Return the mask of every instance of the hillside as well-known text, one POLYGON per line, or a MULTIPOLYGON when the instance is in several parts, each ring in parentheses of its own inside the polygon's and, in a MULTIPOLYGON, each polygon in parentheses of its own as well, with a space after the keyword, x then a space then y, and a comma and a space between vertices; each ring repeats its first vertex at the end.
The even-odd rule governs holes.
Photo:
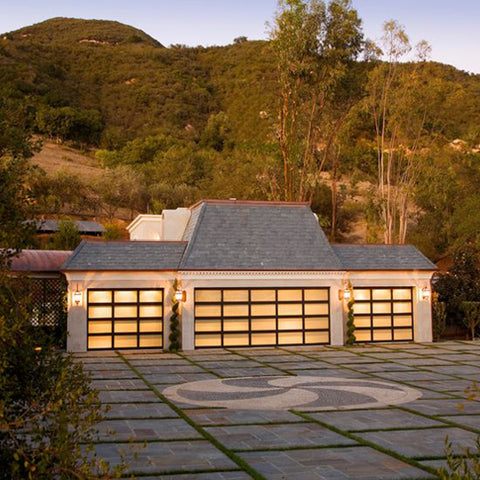
POLYGON ((87 182, 97 179, 103 175, 103 169, 97 160, 93 156, 88 156, 78 150, 44 139, 42 143, 42 149, 33 156, 31 160, 33 164, 41 168, 49 175, 53 175, 63 171, 68 171, 71 175, 76 175, 82 178, 87 182))
MULTIPOLYGON (((3 95, 26 96, 35 107, 46 105, 54 107, 70 106, 82 110, 98 110, 104 124, 98 141, 104 146, 115 147, 140 136, 164 133, 185 137, 189 134, 197 134, 203 129, 210 114, 221 111, 226 112, 230 120, 234 139, 242 142, 267 143, 274 140, 273 129, 276 117, 276 94, 274 62, 267 41, 247 41, 222 47, 196 48, 165 48, 157 41, 138 29, 112 21, 56 18, 0 36, 0 91, 3 95)), ((465 134, 471 125, 471 120, 480 113, 480 75, 470 75, 449 66, 438 64, 427 64, 428 75, 435 81, 447 81, 473 95, 455 97, 455 101, 448 105, 448 135, 452 140, 465 134)))
POLYGON ((7 33, 6 36, 13 40, 18 37, 23 39, 28 38, 37 42, 45 44, 52 44, 65 45, 69 43, 88 43, 106 45, 113 45, 133 43, 139 43, 155 47, 162 47, 161 43, 148 35, 144 32, 136 28, 113 21, 99 20, 88 20, 72 18, 63 18, 59 17, 50 19, 41 23, 25 27, 13 32, 7 33))
MULTIPOLYGON (((274 58, 268 41, 241 41, 222 47, 166 47, 140 30, 114 21, 56 18, 0 36, 0 148, 3 136, 14 141, 24 133, 38 135, 44 139, 43 150, 33 159, 48 175, 31 180, 45 214, 66 211, 85 216, 101 214, 111 219, 120 214, 128 219, 137 211, 157 212, 163 208, 192 204, 201 197, 273 199, 280 197, 280 157, 277 136, 279 93, 274 58), (58 171, 71 173, 72 178, 55 178, 58 171), (82 156, 83 149, 92 152, 90 157, 82 156)), ((415 65, 423 93, 429 101, 424 131, 430 145, 422 149, 421 176, 415 187, 408 238, 433 258, 444 253, 467 231, 470 236, 470 223, 460 231, 451 223, 471 195, 476 195, 475 179, 480 177, 480 162, 474 148, 480 143, 480 75, 471 75, 446 65, 426 62, 415 65), (453 141, 466 147, 461 151, 450 147, 453 141)), ((348 81, 358 93, 357 104, 348 115, 339 139, 341 150, 337 175, 336 231, 330 233, 333 239, 346 241, 379 241, 378 206, 372 203, 372 189, 376 181, 375 129, 363 100, 370 72, 381 62, 355 62, 348 81)), ((311 198, 313 207, 328 232, 332 211, 332 165, 326 162, 322 176, 323 182, 311 198)), ((401 64, 401 70, 407 73, 413 64, 401 64)))

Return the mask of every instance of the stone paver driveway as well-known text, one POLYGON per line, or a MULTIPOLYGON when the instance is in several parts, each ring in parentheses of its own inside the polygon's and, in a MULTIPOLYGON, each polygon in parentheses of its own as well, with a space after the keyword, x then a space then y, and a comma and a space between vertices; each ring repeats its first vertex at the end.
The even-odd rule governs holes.
POLYGON ((76 355, 91 375, 93 386, 100 391, 100 399, 111 407, 105 421, 99 425, 96 447, 97 453, 115 465, 125 457, 129 465, 125 474, 144 479, 198 480, 293 479, 414 479, 437 478, 437 468, 445 465, 445 440, 447 436, 457 454, 462 455, 466 447, 473 448, 480 429, 480 401, 467 401, 465 389, 474 381, 480 382, 480 343, 464 342, 445 342, 433 344, 388 344, 352 347, 298 347, 221 350, 205 350, 175 354, 151 351, 94 352, 76 355))

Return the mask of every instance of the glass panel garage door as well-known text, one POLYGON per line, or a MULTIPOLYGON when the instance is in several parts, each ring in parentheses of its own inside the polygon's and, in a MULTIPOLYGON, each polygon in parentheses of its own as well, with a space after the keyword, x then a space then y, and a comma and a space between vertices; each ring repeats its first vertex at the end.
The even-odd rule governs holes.
POLYGON ((88 329, 88 349, 157 348, 161 348, 163 344, 163 289, 89 289, 88 294, 87 319, 88 329))
POLYGON ((354 321, 356 329, 354 333, 358 342, 407 341, 413 341, 413 290, 410 286, 401 288, 355 288, 354 293, 355 303, 353 307, 355 317, 354 321))
POLYGON ((329 288, 268 288, 246 289, 195 289, 195 347, 223 347, 289 345, 314 344, 328 344, 330 340, 329 335, 329 288))

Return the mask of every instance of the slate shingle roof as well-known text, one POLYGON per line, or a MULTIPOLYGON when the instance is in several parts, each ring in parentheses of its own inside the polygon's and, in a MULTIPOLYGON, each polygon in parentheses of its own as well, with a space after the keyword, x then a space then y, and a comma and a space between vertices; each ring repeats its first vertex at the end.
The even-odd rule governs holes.
POLYGON ((62 270, 93 271, 124 270, 142 271, 153 270, 177 270, 186 246, 186 242, 160 242, 156 241, 146 242, 141 241, 121 242, 91 242, 83 241, 68 260, 63 265, 62 270))
POLYGON ((342 270, 343 268, 333 251, 315 216, 307 204, 297 203, 216 201, 205 201, 201 205, 192 235, 181 264, 181 270, 342 270))
POLYGON ((124 242, 83 242, 63 266, 64 270, 102 271, 115 270, 143 271, 148 270, 333 270, 339 271, 372 270, 435 270, 436 266, 413 246, 397 245, 330 245, 315 216, 307 204, 279 202, 247 202, 207 200, 191 207, 191 215, 181 242, 138 241, 124 242))
POLYGON ((438 268, 417 249, 410 245, 333 245, 333 250, 343 265, 345 270, 435 270, 438 268))

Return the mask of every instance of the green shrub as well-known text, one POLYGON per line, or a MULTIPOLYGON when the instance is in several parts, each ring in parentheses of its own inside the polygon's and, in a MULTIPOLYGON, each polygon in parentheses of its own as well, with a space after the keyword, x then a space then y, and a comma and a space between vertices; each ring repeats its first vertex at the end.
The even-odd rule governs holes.
POLYGON ((439 293, 434 292, 432 297, 433 331, 433 336, 435 341, 439 341, 441 336, 446 328, 446 318, 447 320, 446 306, 445 302, 439 301, 439 293))
POLYGON ((120 240, 122 238, 123 234, 123 230, 119 225, 112 223, 105 225, 105 231, 103 235, 103 238, 108 241, 120 240))
POLYGON ((348 315, 346 325, 347 329, 346 334, 347 339, 346 340, 346 345, 353 345, 356 341, 356 337, 354 333, 356 328, 354 322, 354 312, 353 308, 355 301, 353 294, 353 289, 351 285, 349 285, 349 290, 351 296, 347 304, 348 311, 348 315))
POLYGON ((475 337, 475 331, 476 327, 480 325, 480 302, 466 301, 461 303, 461 308, 465 316, 463 320, 465 325, 470 331, 472 339, 472 341, 475 337))
POLYGON ((81 240, 80 234, 78 229, 73 221, 69 220, 63 221, 63 220, 59 222, 59 227, 58 232, 55 233, 53 237, 53 245, 55 249, 60 250, 73 250, 77 247, 81 240))

